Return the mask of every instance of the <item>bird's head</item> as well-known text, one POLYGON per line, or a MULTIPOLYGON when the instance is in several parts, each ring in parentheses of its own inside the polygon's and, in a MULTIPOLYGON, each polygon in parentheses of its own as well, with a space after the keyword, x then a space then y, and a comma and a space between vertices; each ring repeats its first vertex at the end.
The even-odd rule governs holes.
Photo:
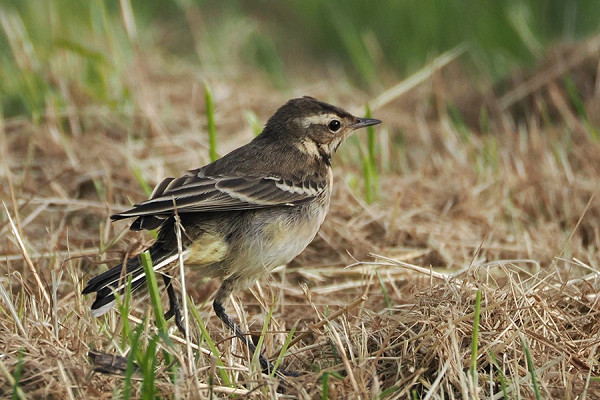
POLYGON ((306 96, 301 98, 292 99, 278 109, 274 115, 268 121, 263 132, 263 135, 276 136, 284 140, 292 140, 294 145, 298 147, 302 152, 319 157, 329 159, 338 147, 354 130, 381 123, 380 120, 368 118, 359 118, 338 107, 320 101, 311 97, 306 96))

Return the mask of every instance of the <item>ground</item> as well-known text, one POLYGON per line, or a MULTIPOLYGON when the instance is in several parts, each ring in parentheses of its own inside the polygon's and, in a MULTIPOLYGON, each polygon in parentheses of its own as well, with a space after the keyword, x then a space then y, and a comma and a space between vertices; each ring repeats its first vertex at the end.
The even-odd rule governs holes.
POLYGON ((174 393, 178 398, 226 397, 233 392, 250 397, 359 398, 600 398, 598 375, 599 311, 598 251, 600 247, 598 179, 600 175, 600 78, 598 74, 600 38, 556 46, 532 68, 518 69, 498 85, 475 85, 457 59, 427 71, 423 80, 403 92, 393 85, 371 94, 341 83, 337 88, 326 76, 282 94, 265 79, 239 74, 201 79, 191 65, 167 71, 160 58, 140 52, 127 69, 133 111, 126 114, 81 102, 74 91, 67 107, 49 108, 37 121, 16 117, 2 119, 2 188, 0 285, 2 397, 104 398, 123 395, 141 397, 154 385, 160 397, 174 393), (360 114, 370 103, 372 116, 384 121, 376 131, 376 191, 373 202, 366 202, 364 162, 368 144, 363 133, 344 144, 334 159, 335 187, 330 213, 315 241, 291 264, 263 277, 250 291, 236 293, 228 311, 258 339, 267 320, 262 353, 274 361, 282 354, 282 366, 301 375, 286 378, 261 374, 257 363, 213 314, 210 302, 219 282, 205 280, 190 270, 185 277, 187 292, 198 314, 190 316, 190 340, 188 344, 169 321, 170 337, 157 336, 147 291, 133 297, 128 322, 116 311, 97 319, 90 315, 91 298, 80 293, 89 278, 118 262, 126 251, 137 252, 152 241, 152 235, 128 232, 126 222, 109 223, 109 215, 147 197, 143 187, 208 162, 204 84, 211 86, 218 136, 218 151, 221 155, 253 138, 253 129, 246 119, 250 110, 261 124, 290 96, 310 95, 360 114), (89 352, 128 357, 142 319, 135 362, 156 364, 130 373, 97 373, 89 352), (159 351, 151 351, 157 339, 159 351), (199 326, 205 323, 209 336, 199 326))

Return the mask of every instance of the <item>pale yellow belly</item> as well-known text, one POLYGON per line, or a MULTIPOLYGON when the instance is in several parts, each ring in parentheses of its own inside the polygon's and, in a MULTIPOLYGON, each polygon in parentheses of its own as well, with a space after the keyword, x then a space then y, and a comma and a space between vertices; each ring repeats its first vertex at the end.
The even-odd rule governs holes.
POLYGON ((264 273, 278 266, 287 264, 305 249, 314 238, 323 222, 328 210, 328 197, 319 202, 305 205, 302 210, 284 209, 267 210, 255 212, 246 222, 242 233, 232 242, 228 243, 223 236, 213 233, 205 233, 190 246, 188 255, 185 261, 187 265, 194 266, 200 269, 202 275, 209 277, 218 277, 224 279, 234 275, 238 278, 239 286, 246 286, 251 284, 264 273))

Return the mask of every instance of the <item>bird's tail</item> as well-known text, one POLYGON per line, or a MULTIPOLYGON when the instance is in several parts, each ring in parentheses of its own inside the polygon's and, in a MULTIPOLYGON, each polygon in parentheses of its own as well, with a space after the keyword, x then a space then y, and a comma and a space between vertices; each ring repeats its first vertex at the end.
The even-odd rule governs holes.
MULTIPOLYGON (((115 293, 124 294, 130 276, 131 278, 131 288, 132 292, 144 285, 146 279, 144 270, 139 255, 128 260, 124 269, 122 264, 118 265, 100 275, 93 278, 88 282, 82 293, 87 294, 96 292, 96 298, 91 307, 92 315, 96 317, 103 315, 113 307, 115 302, 115 293)), ((153 263, 153 269, 156 271, 178 259, 178 252, 154 251, 151 248, 150 252, 153 263)))

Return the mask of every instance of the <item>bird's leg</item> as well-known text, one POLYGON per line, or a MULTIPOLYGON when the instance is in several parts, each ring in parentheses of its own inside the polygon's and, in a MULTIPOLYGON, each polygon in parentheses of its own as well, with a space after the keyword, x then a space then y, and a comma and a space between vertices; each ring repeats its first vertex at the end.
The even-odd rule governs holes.
MULTIPOLYGON (((235 335, 246 345, 252 355, 256 352, 256 347, 253 342, 249 339, 249 335, 243 332, 237 323, 232 320, 230 316, 226 313, 224 305, 231 294, 234 284, 236 278, 232 277, 225 280, 217 292, 213 305, 214 310, 216 314, 225 325, 234 332, 235 335)), ((263 355, 259 353, 259 361, 264 373, 270 374, 274 369, 273 364, 266 359, 263 355)), ((280 368, 279 370, 282 374, 290 376, 295 376, 298 374, 291 372, 287 372, 280 368)))
POLYGON ((164 316, 165 320, 167 320, 174 316, 175 318, 175 323, 177 327, 184 337, 186 337, 186 332, 183 323, 183 318, 178 300, 172 284, 171 283, 171 277, 163 273, 163 280, 168 294, 169 304, 169 309, 164 316))
MULTIPOLYGON (((256 348, 253 342, 249 339, 247 334, 242 331, 238 324, 233 321, 226 313, 223 304, 216 300, 213 303, 213 307, 216 314, 227 326, 228 328, 232 330, 239 339, 243 341, 253 355, 256 350, 256 348)), ((260 363, 262 368, 265 369, 272 370, 273 368, 267 360, 260 354, 260 363)))

